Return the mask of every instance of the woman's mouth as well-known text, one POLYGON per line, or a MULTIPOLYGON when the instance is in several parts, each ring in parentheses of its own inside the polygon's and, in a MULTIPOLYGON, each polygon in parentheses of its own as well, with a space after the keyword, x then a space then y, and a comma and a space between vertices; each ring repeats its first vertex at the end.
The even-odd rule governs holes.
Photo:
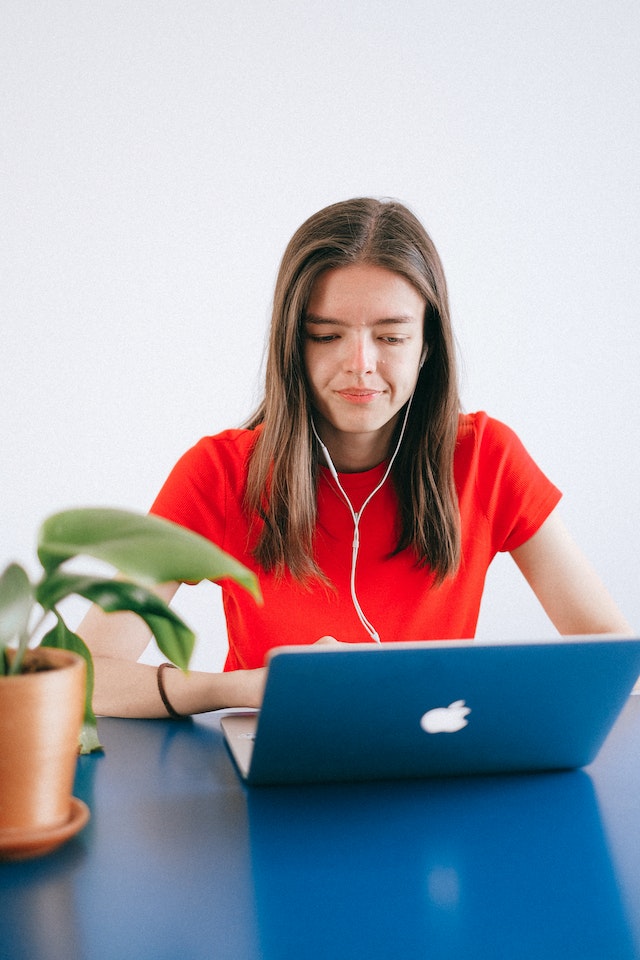
POLYGON ((357 388, 347 388, 337 391, 338 396, 349 403, 356 404, 365 404, 373 402, 380 394, 380 391, 363 388, 357 388))

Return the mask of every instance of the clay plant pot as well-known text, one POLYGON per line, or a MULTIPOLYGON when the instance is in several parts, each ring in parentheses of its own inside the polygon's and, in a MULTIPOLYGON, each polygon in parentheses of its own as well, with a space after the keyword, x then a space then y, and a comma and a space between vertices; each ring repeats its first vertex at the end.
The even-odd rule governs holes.
POLYGON ((26 672, 16 676, 0 676, 0 859, 19 859, 39 855, 57 847, 86 823, 88 811, 85 805, 72 797, 78 750, 78 741, 83 721, 86 677, 86 664, 82 657, 68 651, 40 647, 28 652, 25 661, 26 672))

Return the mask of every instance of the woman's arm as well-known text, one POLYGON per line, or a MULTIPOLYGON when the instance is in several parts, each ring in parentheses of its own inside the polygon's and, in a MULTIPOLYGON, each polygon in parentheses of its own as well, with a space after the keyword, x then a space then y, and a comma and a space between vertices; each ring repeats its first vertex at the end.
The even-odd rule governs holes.
MULTIPOLYGON (((87 644, 92 654, 95 671, 93 706, 96 715, 147 718, 166 718, 167 713, 159 693, 156 667, 137 662, 150 640, 150 630, 140 618, 130 613, 104 613, 98 606, 92 606, 77 631, 87 644)), ((265 670, 259 669, 219 673, 193 672, 186 674, 179 670, 165 670, 163 676, 164 689, 171 705, 178 713, 187 715, 232 706, 260 707, 265 679, 265 670)), ((173 582, 154 587, 155 592, 168 604, 180 585, 173 582)))
POLYGON ((631 634, 632 630, 598 576, 571 537, 556 510, 547 519, 536 533, 526 543, 512 551, 512 556, 559 633, 565 635, 595 634, 602 633, 631 634))

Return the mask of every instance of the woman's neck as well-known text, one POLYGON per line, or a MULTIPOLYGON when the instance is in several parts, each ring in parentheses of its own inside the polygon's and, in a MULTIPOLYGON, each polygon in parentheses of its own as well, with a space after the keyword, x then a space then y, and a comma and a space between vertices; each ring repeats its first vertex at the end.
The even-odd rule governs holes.
POLYGON ((336 470, 341 473, 351 473, 362 472, 372 469, 389 457, 389 449, 395 426, 395 419, 388 424, 373 433, 346 433, 342 431, 334 431, 328 423, 318 425, 319 436, 328 450, 336 470))

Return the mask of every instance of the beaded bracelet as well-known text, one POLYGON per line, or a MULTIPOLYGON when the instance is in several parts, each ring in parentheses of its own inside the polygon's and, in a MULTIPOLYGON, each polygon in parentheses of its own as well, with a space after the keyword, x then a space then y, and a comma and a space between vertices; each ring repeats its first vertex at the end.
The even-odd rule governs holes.
POLYGON ((182 714, 175 710, 169 700, 165 690, 162 676, 165 668, 176 669, 175 665, 168 662, 164 662, 157 667, 157 683, 160 696, 167 712, 170 717, 174 719, 184 719, 189 715, 182 714))

